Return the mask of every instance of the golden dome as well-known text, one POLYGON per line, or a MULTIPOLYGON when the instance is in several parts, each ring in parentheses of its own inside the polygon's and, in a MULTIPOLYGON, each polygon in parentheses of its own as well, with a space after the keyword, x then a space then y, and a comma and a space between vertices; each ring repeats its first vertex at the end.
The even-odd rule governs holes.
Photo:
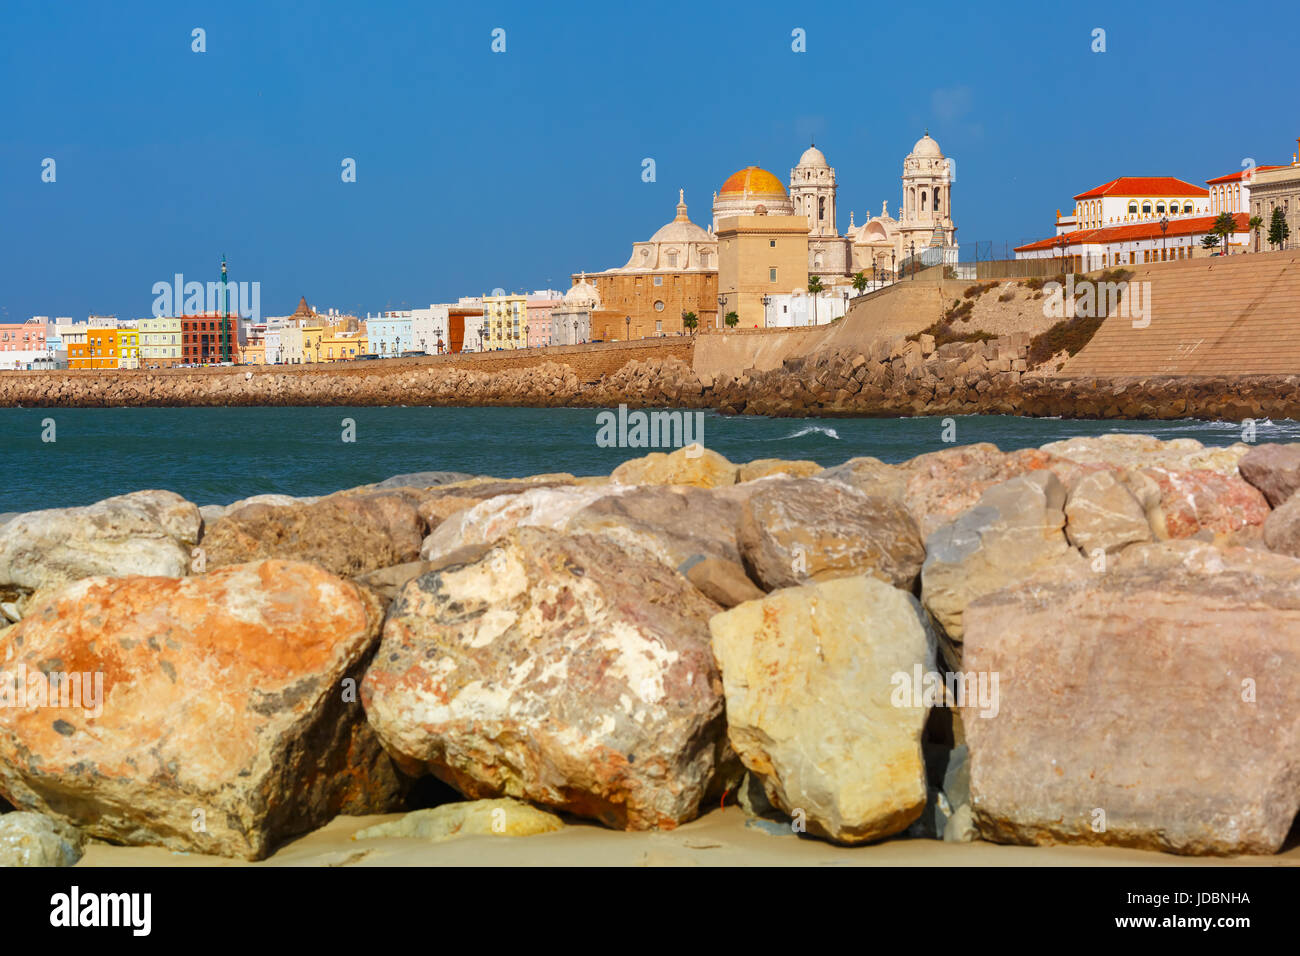
POLYGON ((780 180, 770 172, 754 166, 750 166, 731 175, 718 192, 718 198, 745 198, 757 196, 771 196, 785 198, 787 194, 784 186, 780 180))

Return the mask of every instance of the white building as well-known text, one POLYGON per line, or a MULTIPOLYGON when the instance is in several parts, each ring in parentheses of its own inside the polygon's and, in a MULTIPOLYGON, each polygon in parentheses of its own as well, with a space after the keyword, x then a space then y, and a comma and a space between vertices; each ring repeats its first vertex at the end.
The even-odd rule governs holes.
POLYGON ((815 296, 807 291, 797 290, 790 293, 768 296, 764 306, 766 327, 801 327, 827 324, 847 313, 849 298, 855 293, 841 288, 820 292, 815 296))

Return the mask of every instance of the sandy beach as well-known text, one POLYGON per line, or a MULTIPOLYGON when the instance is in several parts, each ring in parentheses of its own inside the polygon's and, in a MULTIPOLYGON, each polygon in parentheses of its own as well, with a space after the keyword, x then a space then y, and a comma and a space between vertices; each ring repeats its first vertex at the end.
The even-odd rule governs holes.
POLYGON ((159 847, 125 847, 96 842, 88 844, 80 867, 160 866, 835 866, 1300 866, 1300 841, 1294 841, 1282 852, 1274 856, 1190 857, 1121 848, 1076 846, 1024 847, 980 842, 958 844, 929 839, 898 838, 863 847, 841 847, 790 833, 775 834, 749 818, 740 807, 727 806, 671 831, 618 832, 573 819, 563 831, 526 837, 465 836, 438 843, 406 838, 353 839, 353 834, 377 823, 399 819, 401 814, 337 818, 323 828, 283 845, 267 859, 256 863, 199 854, 175 853, 159 847))

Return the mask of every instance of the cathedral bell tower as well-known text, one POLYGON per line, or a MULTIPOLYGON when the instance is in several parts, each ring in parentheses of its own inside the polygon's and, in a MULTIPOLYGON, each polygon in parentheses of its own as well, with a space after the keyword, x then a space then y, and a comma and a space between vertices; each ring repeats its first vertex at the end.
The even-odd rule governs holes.
POLYGON ((796 215, 805 215, 809 224, 809 239, 838 236, 835 215, 836 178, 834 169, 829 166, 824 155, 814 144, 802 154, 797 166, 791 170, 790 195, 796 215))

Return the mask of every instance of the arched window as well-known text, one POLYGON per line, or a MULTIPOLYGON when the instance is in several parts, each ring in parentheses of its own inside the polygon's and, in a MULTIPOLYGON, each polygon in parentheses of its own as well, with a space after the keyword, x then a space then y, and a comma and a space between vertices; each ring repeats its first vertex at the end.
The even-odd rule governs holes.
POLYGON ((1194 211, 1193 203, 1191 201, 1187 201, 1184 205, 1183 212, 1188 215, 1194 211))
POLYGON ((936 214, 941 210, 941 188, 936 187, 934 191, 933 209, 936 214))
POLYGON ((818 220, 825 220, 825 197, 818 197, 818 220))
POLYGON ((920 210, 923 214, 927 209, 927 195, 926 190, 922 189, 920 195, 920 210))
POLYGON ((1136 201, 1131 201, 1128 205, 1128 213, 1133 215, 1137 214, 1138 210, 1138 205, 1136 201))
POLYGON ((1166 206, 1165 202, 1161 201, 1156 204, 1156 212, 1159 214, 1164 214, 1166 211, 1166 206))
POLYGON ((1142 213, 1145 215, 1150 215, 1152 212, 1152 203, 1149 201, 1144 201, 1142 205, 1142 213))

